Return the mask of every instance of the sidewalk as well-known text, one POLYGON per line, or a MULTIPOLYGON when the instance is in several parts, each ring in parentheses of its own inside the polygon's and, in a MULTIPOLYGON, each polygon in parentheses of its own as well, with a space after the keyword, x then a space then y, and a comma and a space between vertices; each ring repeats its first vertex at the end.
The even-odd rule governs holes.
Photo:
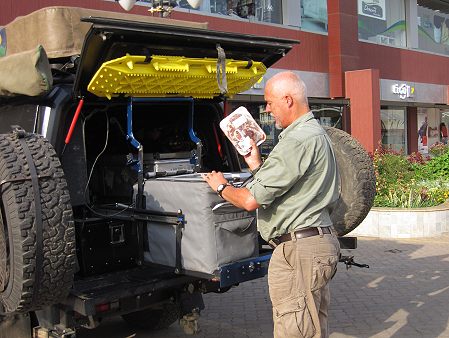
POLYGON ((343 337, 449 337, 449 237, 444 237, 429 239, 397 240, 359 239, 359 248, 357 252, 357 258, 362 262, 370 265, 370 269, 352 269, 348 271, 341 269, 332 285, 334 296, 331 312, 332 330, 332 338, 343 337))
MULTIPOLYGON (((421 337, 449 337, 449 236, 431 239, 385 240, 370 238, 359 238, 357 251, 344 250, 344 254, 354 255, 356 262, 370 264, 370 269, 353 267, 346 271, 344 264, 340 263, 339 270, 331 283, 332 301, 330 315, 330 326, 331 338, 352 337, 398 338, 421 337)), ((271 307, 268 294, 266 278, 245 283, 224 294, 209 294, 204 296, 206 307, 200 319, 201 332, 195 337, 208 338, 272 337, 271 307)), ((120 317, 103 323, 100 327, 94 330, 83 330, 78 333, 78 338, 108 337, 165 338, 186 337, 176 323, 168 329, 156 332, 144 332, 127 327, 120 317)))

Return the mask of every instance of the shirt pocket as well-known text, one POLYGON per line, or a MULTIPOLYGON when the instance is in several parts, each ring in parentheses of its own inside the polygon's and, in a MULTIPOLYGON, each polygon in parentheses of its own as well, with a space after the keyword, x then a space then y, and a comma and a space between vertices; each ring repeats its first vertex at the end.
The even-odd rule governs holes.
POLYGON ((314 336, 316 331, 310 312, 307 306, 306 298, 303 294, 297 297, 287 299, 272 307, 274 316, 273 316, 275 323, 276 337, 300 337, 309 338, 314 336))
POLYGON ((326 285, 329 282, 336 272, 338 260, 338 256, 334 255, 327 255, 323 256, 318 256, 314 257, 313 262, 312 270, 311 291, 315 291, 320 289, 326 285))

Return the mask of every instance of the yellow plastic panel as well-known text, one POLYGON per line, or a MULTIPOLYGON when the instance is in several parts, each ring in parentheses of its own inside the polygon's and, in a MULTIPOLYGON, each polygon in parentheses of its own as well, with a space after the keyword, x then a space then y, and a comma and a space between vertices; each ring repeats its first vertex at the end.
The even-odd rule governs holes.
MULTIPOLYGON (((110 98, 121 95, 137 97, 154 97, 175 96, 201 98, 212 98, 220 94, 217 82, 217 59, 211 58, 189 58, 174 56, 152 56, 151 62, 145 62, 146 56, 134 56, 128 55, 104 63, 96 73, 88 86, 88 91, 100 97, 110 98)), ((249 89, 266 73, 266 67, 260 62, 252 62, 230 59, 226 59, 226 74, 228 91, 227 96, 231 96, 249 89)))

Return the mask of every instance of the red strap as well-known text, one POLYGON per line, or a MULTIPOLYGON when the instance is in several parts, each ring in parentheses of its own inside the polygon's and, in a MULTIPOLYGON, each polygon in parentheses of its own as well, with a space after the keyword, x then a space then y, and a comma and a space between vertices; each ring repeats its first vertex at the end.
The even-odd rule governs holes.
POLYGON ((222 159, 223 159, 222 148, 218 135, 217 130, 215 124, 213 124, 213 129, 215 137, 215 138, 217 145, 217 149, 219 154, 222 159))
POLYGON ((65 144, 67 144, 69 143, 75 126, 80 113, 83 105, 84 103, 84 99, 80 99, 75 113, 73 118, 68 132, 65 140, 65 144))

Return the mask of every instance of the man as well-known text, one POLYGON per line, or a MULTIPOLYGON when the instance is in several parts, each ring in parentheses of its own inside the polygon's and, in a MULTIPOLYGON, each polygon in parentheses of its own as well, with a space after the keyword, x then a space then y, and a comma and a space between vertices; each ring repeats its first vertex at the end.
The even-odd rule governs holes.
POLYGON ((273 116, 277 128, 284 129, 279 136, 279 141, 263 164, 257 147, 253 142, 250 154, 245 156, 245 160, 254 176, 254 180, 246 187, 238 188, 229 185, 222 173, 214 172, 202 175, 205 181, 226 200, 241 208, 248 210, 258 209, 258 228, 262 237, 274 247, 268 273, 269 292, 273 308, 274 336, 279 338, 296 337, 328 337, 329 281, 335 272, 339 256, 339 243, 331 228, 332 224, 329 214, 331 205, 339 198, 339 180, 336 161, 328 136, 309 110, 305 85, 301 79, 292 72, 283 72, 277 74, 267 81, 265 90, 266 110, 273 116))

